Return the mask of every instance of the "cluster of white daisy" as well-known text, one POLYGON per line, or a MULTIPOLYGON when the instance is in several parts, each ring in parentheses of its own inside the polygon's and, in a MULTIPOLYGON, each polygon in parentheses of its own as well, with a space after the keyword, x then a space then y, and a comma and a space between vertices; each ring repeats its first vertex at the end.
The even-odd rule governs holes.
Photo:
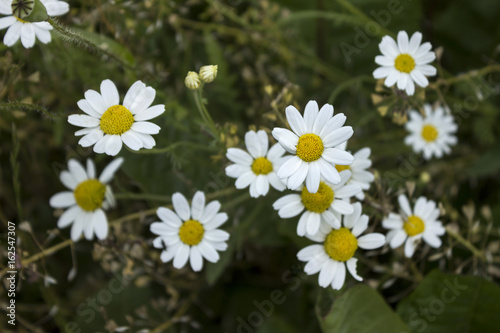
MULTIPOLYGON (((345 282, 347 269, 356 280, 363 280, 358 274, 356 252, 358 248, 369 250, 380 248, 387 242, 394 249, 404 244, 404 256, 411 257, 422 240, 432 247, 439 248, 445 230, 438 219, 440 212, 434 201, 419 197, 412 211, 408 198, 403 195, 399 196, 400 214, 391 213, 381 224, 388 230, 387 237, 380 233, 365 233, 369 228, 369 217, 362 213, 361 203, 375 178, 371 171, 370 148, 364 148, 353 154, 347 150, 347 142, 353 135, 352 127, 344 125, 347 118, 343 113, 335 114, 333 106, 326 104, 320 108, 315 100, 306 104, 303 115, 293 106, 288 106, 284 112, 290 129, 275 127, 271 134, 277 142, 269 148, 270 134, 263 130, 250 131, 245 134, 246 151, 238 148, 228 148, 226 156, 233 164, 226 167, 226 175, 236 179, 235 186, 239 189, 249 188, 250 197, 267 196, 271 187, 279 191, 293 191, 274 202, 273 207, 283 219, 299 216, 296 231, 298 236, 304 236, 316 243, 298 251, 297 258, 307 263, 303 269, 310 275, 319 273, 319 286, 341 289, 345 282)), ((67 122, 83 128, 74 133, 82 138, 77 142, 83 147, 93 146, 93 152, 115 156, 120 152, 124 144, 131 150, 150 149, 157 145, 152 135, 158 134, 161 127, 149 121, 165 112, 164 104, 152 105, 156 96, 155 90, 138 80, 128 89, 121 104, 118 89, 111 80, 103 80, 99 91, 87 90, 77 105, 85 113, 70 115, 67 122)), ((173 267, 180 269, 188 262, 194 271, 201 271, 204 258, 210 262, 219 261, 218 251, 226 251, 229 233, 218 228, 228 220, 227 214, 219 212, 221 205, 218 201, 207 202, 203 192, 196 192, 191 203, 179 192, 172 195, 173 210, 162 206, 156 210, 160 221, 152 223, 149 230, 157 236, 153 241, 153 246, 162 249, 161 259, 164 263, 173 260, 173 267)), ((61 213, 57 224, 60 229, 71 225, 71 239, 76 242, 83 235, 87 240, 107 238, 109 228, 105 210, 114 206, 115 201, 109 184, 115 173, 123 162, 123 158, 115 158, 97 178, 94 162, 88 158, 86 168, 74 159, 69 160, 68 169, 60 174, 61 181, 70 191, 58 193, 49 200, 52 207, 66 210, 61 213)), ((385 85, 390 87, 395 84, 409 96, 415 93, 415 83, 424 89, 429 83, 426 77, 436 75, 436 69, 429 64, 436 58, 429 42, 421 45, 422 35, 417 32, 409 39, 405 31, 400 31, 396 40, 386 35, 379 46, 383 55, 374 59, 381 67, 372 73, 376 79, 385 78, 385 85)), ((20 1, 0 0, 0 13, 10 15, 0 19, 0 28, 9 27, 3 42, 10 46, 20 39, 24 47, 33 47, 36 37, 43 43, 49 42, 51 26, 46 20, 48 16, 62 15, 70 9, 66 2, 53 0, 20 1)), ((425 104, 423 114, 411 109, 406 127, 410 134, 404 141, 427 159, 450 152, 450 145, 455 145, 457 125, 447 110, 425 104)), ((184 84, 191 90, 197 90, 205 83, 211 83, 217 76, 217 65, 201 67, 199 73, 189 71, 184 84)))
POLYGON ((298 253, 299 260, 308 262, 305 267, 305 272, 310 275, 320 272, 319 283, 323 288, 330 285, 335 289, 339 289, 345 284, 345 266, 356 279, 361 280, 356 271, 357 259, 353 257, 358 246, 363 249, 374 249, 385 245, 385 235, 373 233, 358 237, 368 228, 368 217, 361 212, 361 203, 351 203, 355 198, 364 199, 363 191, 368 190, 374 178, 372 173, 367 170, 371 165, 369 148, 362 149, 353 155, 346 150, 346 144, 353 134, 352 126, 344 126, 347 117, 342 113, 334 115, 334 107, 326 103, 320 110, 316 101, 311 101, 306 105, 303 117, 293 105, 286 108, 286 117, 291 129, 273 128, 272 135, 278 142, 269 149, 269 136, 264 130, 247 132, 245 136, 246 151, 238 148, 229 148, 226 156, 233 164, 226 167, 226 173, 229 177, 236 178, 235 186, 239 189, 249 187, 250 195, 255 198, 267 195, 270 186, 279 191, 283 191, 287 188, 295 193, 286 195, 276 201, 273 206, 281 218, 291 218, 301 214, 297 226, 297 234, 323 244, 309 246, 298 253))
MULTIPOLYGON (((432 45, 428 42, 421 44, 423 35, 419 32, 415 32, 410 39, 405 31, 400 31, 397 36, 397 42, 390 36, 383 37, 379 47, 382 54, 375 57, 375 62, 381 66, 372 73, 375 79, 385 79, 384 83, 388 88, 397 85, 398 90, 404 90, 409 97, 415 93, 415 85, 424 88, 429 85, 428 77, 436 75, 437 71, 430 63, 436 59, 435 53, 431 51, 432 45)), ((406 145, 411 145, 414 151, 418 153, 423 153, 425 159, 430 159, 433 155, 438 158, 451 152, 450 145, 455 145, 458 139, 453 135, 457 129, 456 123, 448 110, 438 106, 434 109, 427 103, 423 109, 423 114, 414 110, 409 110, 410 119, 406 124, 406 129, 411 133, 405 140, 406 145)))
MULTIPOLYGON (((162 114, 166 110, 164 105, 151 106, 155 98, 156 91, 140 81, 135 82, 127 92, 121 105, 118 90, 112 80, 103 80, 100 87, 100 92, 89 90, 85 92, 85 99, 78 101, 77 105, 85 114, 71 115, 67 118, 69 123, 83 128, 74 134, 82 137, 78 143, 84 147, 93 146, 94 153, 105 153, 113 156, 119 153, 123 144, 135 151, 143 148, 150 149, 156 144, 152 134, 159 134, 160 126, 147 121, 162 114)), ((229 233, 218 228, 228 220, 227 213, 219 213, 221 205, 218 201, 207 203, 203 192, 196 192, 190 206, 183 194, 175 193, 172 197, 174 211, 165 207, 158 208, 157 214, 161 222, 153 222, 150 228, 152 233, 158 236, 152 243, 155 248, 165 248, 161 255, 161 260, 166 263, 173 259, 174 267, 180 269, 189 261, 193 271, 200 271, 203 266, 203 258, 211 262, 216 262, 220 259, 217 251, 226 251, 229 233)), ((104 210, 114 206, 114 197, 109 184, 124 158, 115 158, 104 170, 100 177, 96 178, 95 165, 91 159, 87 159, 87 170, 76 160, 71 159, 68 163, 68 171, 63 171, 60 176, 61 181, 70 191, 58 193, 50 199, 50 205, 55 208, 67 208, 60 216, 57 224, 59 228, 64 228, 72 224, 71 239, 77 242, 83 234, 87 240, 92 240, 94 234, 101 240, 106 239, 108 232, 108 222, 104 210)))

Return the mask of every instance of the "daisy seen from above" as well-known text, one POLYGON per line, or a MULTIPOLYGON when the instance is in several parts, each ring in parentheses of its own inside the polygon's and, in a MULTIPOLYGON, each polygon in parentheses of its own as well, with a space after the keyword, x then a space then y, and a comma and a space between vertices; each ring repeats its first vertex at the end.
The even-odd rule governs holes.
POLYGON ((447 114, 443 108, 438 106, 434 109, 428 104, 424 104, 424 110, 426 115, 425 118, 418 112, 414 110, 409 111, 409 119, 405 126, 410 133, 405 139, 405 144, 412 146, 413 150, 418 153, 423 152, 424 158, 428 160, 434 156, 439 159, 445 154, 449 154, 451 150, 450 146, 457 144, 457 138, 454 134, 457 130, 457 126, 452 115, 447 114))
POLYGON ((292 131, 282 128, 274 128, 272 132, 273 137, 277 140, 286 151, 293 155, 278 168, 277 175, 286 183, 288 188, 294 190, 299 188, 304 183, 310 193, 317 193, 322 178, 333 184, 337 184, 341 181, 339 173, 335 168, 335 164, 350 165, 354 159, 350 153, 336 147, 349 139, 353 134, 352 126, 344 126, 346 119, 344 113, 333 116, 334 110, 333 105, 325 104, 320 111, 316 101, 311 101, 305 106, 304 118, 294 106, 287 106, 286 111, 286 117, 292 131))
POLYGON ((203 258, 213 263, 217 262, 220 258, 217 251, 224 251, 228 248, 226 242, 229 238, 229 233, 223 230, 218 229, 221 225, 227 221, 228 217, 226 213, 219 213, 221 205, 218 201, 213 201, 205 205, 206 198, 203 192, 197 191, 194 196, 190 207, 188 202, 182 194, 176 192, 172 197, 172 201, 175 212, 170 209, 163 207, 158 208, 157 214, 161 221, 152 223, 150 227, 151 232, 159 236, 153 240, 153 246, 160 249, 166 247, 161 254, 161 258, 162 262, 170 262, 173 258, 173 266, 178 269, 183 268, 188 261, 194 271, 200 271, 203 266, 203 258))
POLYGON ((327 225, 336 229, 340 228, 340 215, 348 215, 353 213, 353 205, 350 204, 350 198, 358 194, 362 190, 359 186, 354 184, 350 185, 346 184, 351 176, 350 170, 345 170, 340 173, 341 182, 335 185, 325 181, 321 181, 317 193, 310 193, 306 187, 302 187, 300 194, 289 194, 279 199, 273 204, 273 208, 278 211, 280 218, 290 218, 298 215, 304 211, 299 220, 297 227, 297 234, 300 236, 316 234, 322 225, 327 225))
POLYGON ((252 131, 247 132, 245 136, 245 142, 248 152, 238 148, 229 148, 226 155, 229 160, 235 163, 226 167, 226 173, 229 177, 237 179, 235 185, 236 189, 241 189, 249 187, 251 197, 256 198, 260 196, 264 196, 268 193, 270 185, 278 191, 282 191, 287 187, 277 175, 276 171, 286 158, 282 157, 285 151, 278 142, 269 149, 268 148, 269 143, 268 136, 264 130, 259 130, 258 132, 252 131))
POLYGON ((74 133, 78 136, 83 136, 78 143, 84 147, 92 146, 95 153, 104 153, 113 156, 119 153, 123 144, 132 150, 136 151, 142 148, 150 149, 157 145, 152 135, 160 132, 160 126, 148 121, 162 114, 166 110, 163 104, 151 106, 155 98, 156 93, 153 88, 146 86, 142 81, 136 81, 127 92, 123 101, 123 105, 119 104, 120 100, 118 91, 114 83, 110 80, 105 80, 101 82, 100 93, 93 90, 86 90, 84 98, 77 103, 79 108, 87 114, 71 115, 67 118, 69 123, 84 128, 74 133))
POLYGON ((66 14, 69 10, 68 2, 53 0, 0 0, 0 14, 9 15, 0 19, 0 30, 8 28, 3 40, 4 44, 9 47, 14 45, 21 38, 21 44, 26 48, 32 48, 37 38, 41 43, 46 44, 51 41, 51 34, 52 26, 46 20, 47 16, 58 16, 66 14), (35 8, 35 6, 40 6, 40 2, 45 8, 35 8), (40 21, 37 20, 37 13, 40 17, 40 21))
POLYGON ((375 61, 380 67, 373 72, 374 79, 385 79, 384 83, 387 87, 391 87, 396 83, 398 89, 406 91, 406 94, 410 96, 414 94, 416 84, 424 89, 429 83, 427 77, 436 75, 436 68, 428 64, 434 61, 436 57, 435 53, 431 51, 432 45, 428 42, 421 44, 422 36, 421 32, 415 32, 410 39, 405 31, 400 31, 397 36, 397 43, 391 36, 384 36, 379 46, 382 55, 376 56, 375 61))
MULTIPOLYGON (((366 170, 372 166, 372 162, 370 159, 371 149, 367 147, 360 150, 353 154, 354 160, 351 165, 335 165, 336 169, 340 172, 344 170, 351 170, 351 176, 346 184, 350 184, 357 185, 362 189, 355 197, 360 200, 363 200, 365 196, 363 192, 369 190, 370 186, 374 179, 374 175, 368 170, 366 170)), ((346 150, 346 143, 345 143, 337 147, 346 150)))
POLYGON ((106 238, 108 234, 108 222, 104 211, 113 206, 115 202, 111 188, 109 185, 115 173, 123 162, 123 158, 117 158, 107 165, 104 169, 98 179, 96 176, 96 170, 94 162, 90 159, 87 160, 86 168, 77 161, 73 159, 68 160, 68 170, 62 171, 60 175, 60 181, 71 191, 66 191, 55 194, 50 199, 50 205, 54 208, 66 209, 59 219, 57 223, 58 228, 62 229, 72 224, 71 233, 71 240, 78 241, 82 234, 84 235, 87 240, 93 240, 94 233, 98 239, 102 240, 106 238))
POLYGON ((353 214, 343 217, 343 226, 335 230, 330 226, 323 224, 316 235, 307 237, 318 243, 307 247, 298 252, 297 256, 300 261, 307 262, 304 268, 305 273, 309 275, 315 274, 319 272, 319 285, 324 288, 330 286, 336 290, 340 290, 344 284, 346 275, 346 268, 353 277, 358 281, 362 281, 362 277, 358 276, 356 268, 358 259, 353 256, 358 248, 370 250, 382 247, 385 243, 385 236, 379 233, 371 233, 361 236, 366 230, 368 226, 368 216, 361 213, 361 206, 360 202, 353 204, 354 210, 353 214))
POLYGON ((438 218, 440 214, 440 210, 436 207, 436 203, 423 197, 419 197, 415 204, 414 210, 411 209, 408 199, 405 195, 400 195, 398 198, 399 205, 401 210, 401 214, 390 213, 388 217, 381 222, 383 227, 390 230, 387 234, 387 241, 391 248, 397 248, 405 242, 404 251, 404 255, 409 258, 413 256, 417 245, 422 239, 429 245, 434 248, 439 248, 442 242, 439 236, 445 235, 445 230, 438 218))

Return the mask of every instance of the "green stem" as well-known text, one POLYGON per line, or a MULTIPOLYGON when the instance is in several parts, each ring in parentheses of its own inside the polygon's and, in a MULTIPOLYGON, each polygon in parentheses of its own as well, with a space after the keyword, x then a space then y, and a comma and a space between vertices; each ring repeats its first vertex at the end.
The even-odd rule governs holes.
POLYGON ((485 256, 484 252, 476 248, 472 243, 465 239, 459 234, 454 231, 448 226, 446 228, 447 233, 453 238, 472 252, 474 256, 475 256, 482 260, 486 260, 486 256, 485 256))
POLYGON ((450 86, 454 84, 469 80, 479 76, 484 76, 490 73, 495 72, 500 72, 500 65, 495 64, 478 69, 472 70, 466 73, 462 74, 446 79, 442 78, 437 80, 436 82, 429 85, 429 89, 439 89, 439 86, 450 86))
POLYGON ((121 200, 148 200, 164 202, 170 202, 170 197, 159 195, 144 193, 132 193, 127 192, 123 193, 118 193, 114 194, 115 198, 121 200))
POLYGON ((212 118, 205 106, 203 102, 201 93, 202 89, 202 86, 198 89, 193 91, 194 96, 196 105, 200 114, 209 127, 210 127, 212 134, 216 140, 219 140, 220 138, 218 131, 212 118))
POLYGON ((55 116, 53 115, 44 107, 32 104, 17 102, 2 102, 4 103, 0 103, 0 111, 10 111, 21 110, 33 112, 40 112, 46 116, 50 118, 55 118, 55 116))

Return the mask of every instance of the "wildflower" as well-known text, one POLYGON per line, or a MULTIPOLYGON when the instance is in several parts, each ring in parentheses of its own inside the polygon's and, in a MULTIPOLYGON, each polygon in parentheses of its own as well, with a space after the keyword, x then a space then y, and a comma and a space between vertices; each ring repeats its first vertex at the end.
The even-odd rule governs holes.
POLYGON ((424 109, 426 115, 424 119, 421 114, 414 110, 409 111, 410 120, 406 123, 405 127, 411 133, 405 138, 405 143, 412 146, 414 151, 418 153, 423 152, 424 159, 430 159, 433 155, 439 159, 445 154, 449 154, 451 151, 450 145, 455 145, 458 139, 453 135, 457 130, 457 126, 452 116, 445 114, 443 107, 437 107, 433 110, 429 104, 425 104, 424 109))
POLYGON ((229 148, 226 155, 228 159, 235 163, 230 165, 226 168, 226 174, 232 178, 237 178, 235 185, 239 190, 249 186, 250 195, 255 198, 260 196, 264 196, 268 193, 270 185, 279 191, 283 191, 286 187, 276 174, 276 170, 284 161, 283 155, 286 151, 278 144, 273 145, 268 151, 269 140, 265 131, 261 130, 257 132, 253 131, 247 132, 245 136, 245 142, 248 153, 241 149, 237 148, 229 148))
POLYGON ((436 75, 436 68, 428 64, 435 60, 436 56, 434 52, 430 51, 432 47, 429 41, 421 45, 422 35, 420 32, 415 32, 409 41, 406 31, 399 31, 397 38, 397 43, 391 36, 384 36, 378 47, 383 55, 376 56, 375 62, 382 66, 376 69, 373 73, 374 78, 379 79, 385 78, 385 86, 390 87, 397 83, 398 89, 406 91, 407 95, 413 95, 415 91, 415 83, 424 89, 429 83, 426 76, 432 76, 436 75))
POLYGON ((406 241, 404 249, 404 253, 406 257, 412 257, 414 253, 416 246, 422 239, 432 247, 437 248, 441 247, 441 240, 438 236, 444 235, 445 230, 440 221, 437 220, 440 214, 435 202, 422 197, 418 197, 413 212, 410 206, 408 199, 405 195, 400 195, 398 199, 402 214, 390 213, 388 217, 383 220, 382 226, 390 230, 387 235, 387 241, 391 248, 396 248, 402 245, 406 241))
POLYGON ((357 274, 356 268, 358 259, 353 257, 358 247, 367 250, 377 249, 385 244, 385 236, 379 233, 372 233, 360 236, 367 228, 369 219, 367 215, 361 215, 361 203, 354 203, 354 214, 343 217, 343 226, 335 230, 330 226, 323 224, 317 234, 313 236, 307 236, 312 240, 321 244, 311 245, 301 250, 297 255, 299 260, 307 263, 304 268, 305 273, 309 275, 315 274, 319 272, 319 285, 324 288, 331 284, 332 289, 340 290, 344 284, 346 273, 346 267, 350 274, 358 281, 362 281, 362 277, 357 274))
POLYGON ((333 106, 326 104, 319 111, 317 101, 310 101, 306 106, 303 118, 297 109, 291 105, 286 108, 286 115, 292 131, 282 128, 274 128, 272 134, 285 150, 294 155, 279 167, 277 174, 282 180, 286 181, 288 188, 294 190, 300 187, 304 181, 308 191, 313 194, 318 191, 322 176, 328 183, 337 184, 341 181, 339 173, 335 168, 335 164, 344 165, 350 165, 353 161, 353 156, 349 153, 336 147, 349 139, 353 133, 352 127, 343 125, 347 118, 342 114, 333 115, 333 106))
POLYGON ((129 89, 123 101, 123 105, 119 105, 119 93, 114 83, 110 80, 104 80, 101 84, 101 94, 93 90, 85 91, 85 98, 78 102, 79 108, 87 115, 69 115, 68 123, 84 128, 76 132, 76 136, 84 135, 79 141, 80 146, 87 147, 94 145, 93 150, 97 153, 105 153, 113 156, 119 153, 123 143, 131 149, 136 151, 142 148, 150 149, 157 144, 151 135, 159 133, 160 129, 159 125, 146 121, 161 115, 165 110, 164 104, 150 106, 154 101, 156 92, 152 87, 148 87, 140 81, 136 81, 129 89))
POLYGON ((0 14, 9 15, 0 19, 0 29, 8 28, 3 40, 6 46, 13 46, 20 38, 22 45, 26 48, 30 48, 34 46, 36 39, 45 44, 49 43, 51 40, 50 30, 52 30, 52 26, 46 20, 48 16, 59 16, 65 14, 69 11, 69 4, 63 1, 51 0, 2 0, 0 3, 0 14))
POLYGON ((306 187, 301 188, 300 194, 289 194, 279 199, 273 204, 273 208, 278 211, 280 218, 290 218, 298 215, 305 209, 299 220, 297 227, 297 234, 300 236, 317 234, 321 224, 325 224, 337 229, 340 227, 340 215, 348 215, 353 213, 353 206, 349 203, 349 199, 359 193, 362 189, 357 185, 345 185, 351 176, 350 170, 345 170, 340 173, 341 180, 339 184, 335 185, 325 181, 320 182, 319 188, 316 193, 310 193, 306 187))
MULTIPOLYGON (((340 172, 344 170, 351 170, 351 176, 346 184, 350 184, 357 185, 362 189, 356 196, 357 199, 362 200, 365 198, 363 191, 369 190, 371 182, 374 180, 374 175, 367 169, 372 166, 372 161, 370 160, 371 148, 363 148, 353 154, 354 160, 351 165, 335 165, 336 169, 340 172)), ((347 142, 337 147, 346 150, 347 142)))
POLYGON ((221 205, 218 201, 213 201, 205 205, 206 198, 203 192, 199 191, 194 194, 191 207, 184 196, 179 193, 175 193, 172 197, 173 205, 175 212, 167 208, 161 207, 157 209, 157 214, 161 221, 152 223, 150 227, 151 232, 159 236, 153 240, 154 247, 159 248, 167 247, 161 254, 161 259, 164 263, 173 260, 173 266, 178 269, 183 268, 189 259, 191 267, 195 271, 200 271, 203 266, 203 258, 214 263, 220 259, 219 255, 217 251, 224 251, 228 248, 226 242, 229 238, 229 234, 225 231, 218 229, 228 218, 227 213, 218 213, 221 205))
POLYGON ((92 240, 94 234, 101 240, 106 239, 108 232, 108 222, 104 210, 114 206, 115 202, 113 194, 109 185, 115 173, 123 162, 123 158, 118 158, 109 163, 98 179, 96 176, 95 163, 90 159, 87 160, 87 165, 86 169, 78 162, 72 158, 68 162, 68 171, 62 171, 60 175, 60 180, 70 191, 59 192, 50 198, 50 205, 54 208, 67 208, 60 217, 57 223, 58 228, 62 229, 72 224, 71 233, 71 239, 76 242, 83 233, 87 240, 92 240))

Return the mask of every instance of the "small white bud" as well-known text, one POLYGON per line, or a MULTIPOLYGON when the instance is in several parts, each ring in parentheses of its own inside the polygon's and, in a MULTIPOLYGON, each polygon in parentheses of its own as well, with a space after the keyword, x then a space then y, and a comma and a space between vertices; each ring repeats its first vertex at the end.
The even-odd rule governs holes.
POLYGON ((186 87, 192 90, 195 90, 199 88, 200 84, 200 78, 197 72, 189 71, 185 79, 185 83, 186 87))
POLYGON ((201 68, 199 72, 200 77, 204 82, 209 83, 215 80, 216 76, 217 76, 218 66, 216 65, 208 65, 201 67, 201 68))

